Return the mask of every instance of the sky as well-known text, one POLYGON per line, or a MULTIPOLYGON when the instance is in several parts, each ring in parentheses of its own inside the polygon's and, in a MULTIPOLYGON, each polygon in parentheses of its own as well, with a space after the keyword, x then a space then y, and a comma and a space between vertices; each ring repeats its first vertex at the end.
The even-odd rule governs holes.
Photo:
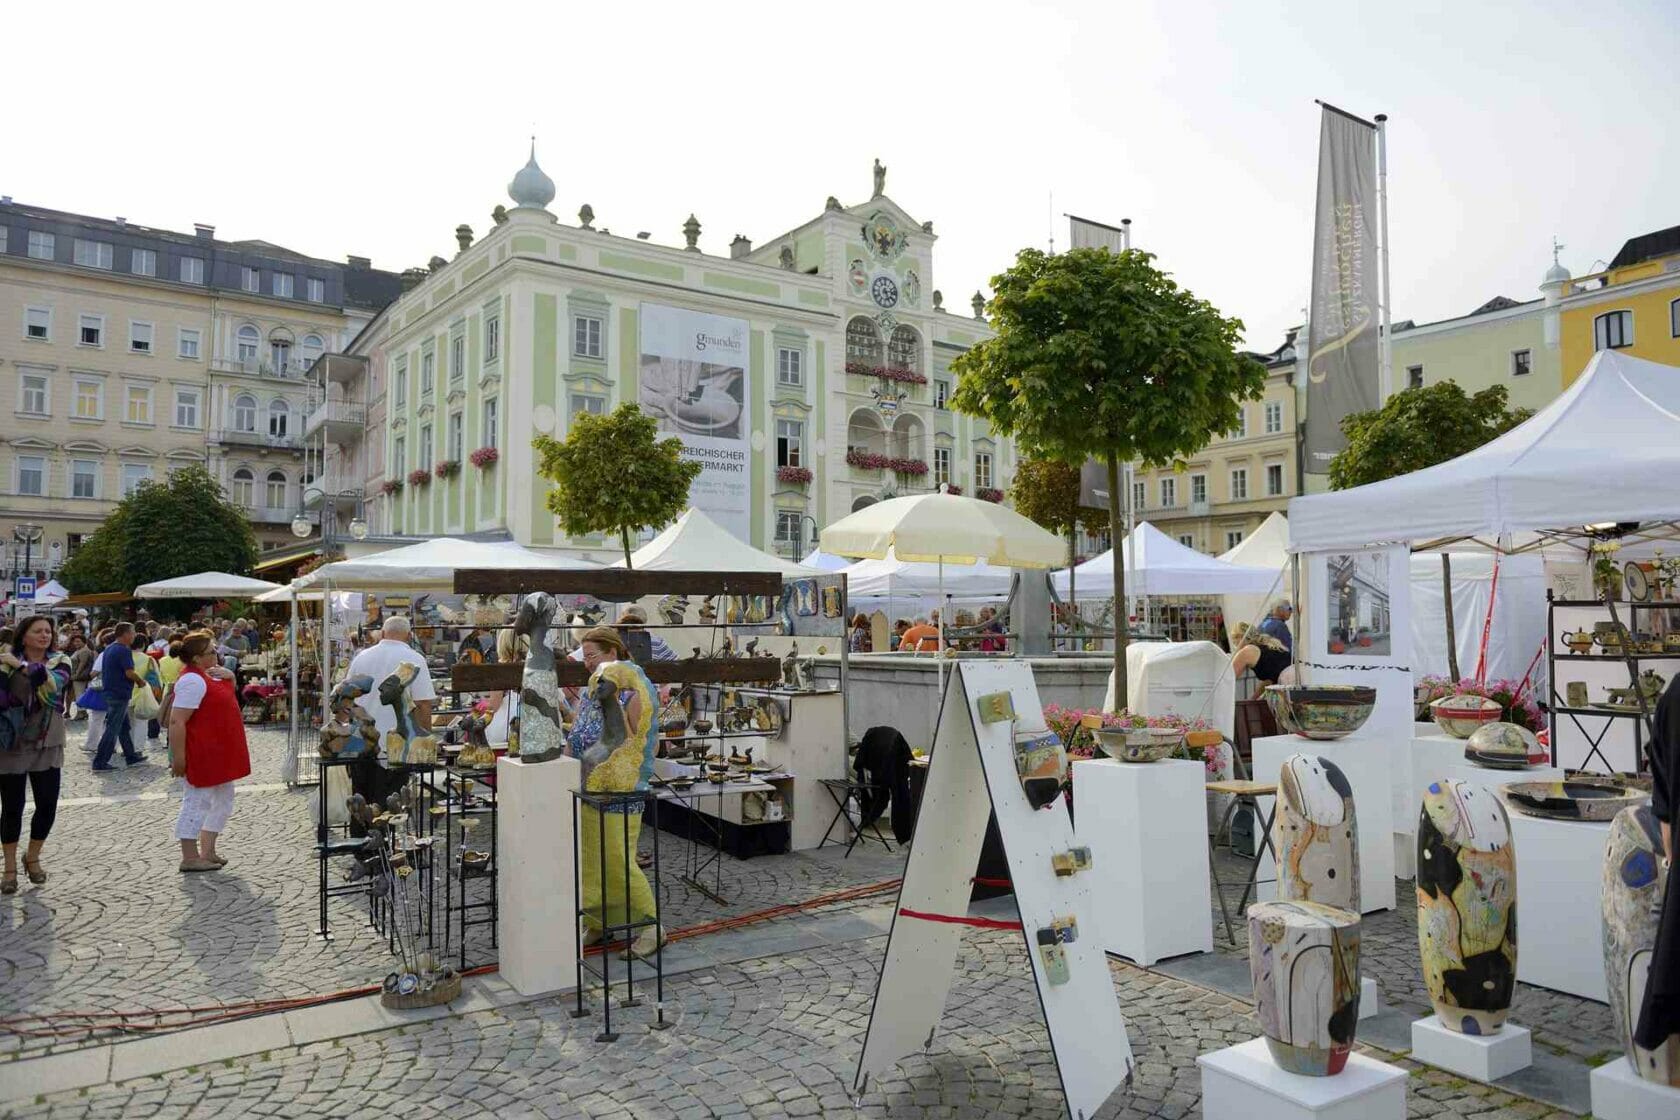
POLYGON ((817 215, 830 193, 851 206, 869 198, 872 159, 888 166, 887 194, 938 234, 932 283, 956 312, 1025 246, 1067 245, 1066 212, 1134 228, 1134 241, 1198 295, 1244 321, 1250 347, 1272 350, 1308 303, 1319 98, 1366 117, 1387 112, 1393 317, 1424 322, 1465 314, 1495 295, 1534 298, 1555 236, 1574 275, 1600 268, 1627 238, 1680 223, 1680 152, 1670 119, 1680 98, 1680 17, 1671 0, 1612 3, 1199 2, 895 3, 370 4, 200 5, 160 1, 149 6, 76 4, 72 36, 57 5, 25 4, 6 16, 11 40, 45 47, 11 52, 4 84, 14 126, 0 164, 0 191, 17 201, 184 231, 206 221, 225 239, 262 239, 328 259, 361 254, 394 271, 455 253, 453 229, 463 221, 482 232, 535 134, 539 161, 558 186, 552 211, 568 222, 587 201, 601 227, 678 246, 690 212, 702 222, 701 248, 724 256, 737 232, 761 243, 817 215))

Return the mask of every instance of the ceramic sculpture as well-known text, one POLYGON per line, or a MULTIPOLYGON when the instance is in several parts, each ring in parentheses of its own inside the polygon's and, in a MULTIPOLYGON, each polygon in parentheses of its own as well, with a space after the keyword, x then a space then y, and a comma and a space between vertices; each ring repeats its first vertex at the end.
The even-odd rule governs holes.
POLYGON ((1351 787, 1341 769, 1325 758, 1296 753, 1285 760, 1280 770, 1278 799, 1272 837, 1278 863, 1277 889, 1279 900, 1315 902, 1361 914, 1357 823, 1351 787))
POLYGON ((1517 968, 1516 862, 1507 815, 1498 798, 1475 783, 1455 779, 1432 783, 1424 793, 1417 834, 1416 888, 1419 944, 1424 977, 1433 1007, 1442 1027, 1468 1035, 1491 1035, 1502 1028, 1511 1004, 1517 968))
POLYGON ((1431 716, 1439 728, 1448 735, 1462 739, 1467 738, 1482 725, 1500 720, 1503 710, 1498 702, 1484 697, 1469 695, 1440 697, 1430 704, 1431 716))
POLYGON ((1311 902, 1276 901, 1253 904, 1248 911, 1250 963, 1257 1014, 1271 1055, 1280 1068, 1299 1075, 1326 1076, 1340 1073, 1346 1064, 1355 1035, 1360 994, 1360 916, 1344 910, 1311 902))
POLYGON ((1641 1010, 1648 970, 1654 950, 1666 879, 1658 822, 1648 805, 1622 809, 1614 819, 1606 846, 1601 892, 1604 955, 1609 1001, 1615 1027, 1629 1062, 1643 1079, 1680 1088, 1680 1035, 1671 1035, 1659 1049, 1647 1050, 1634 1044, 1633 1035, 1641 1010))
POLYGON ((524 664, 520 700, 520 758, 527 763, 545 762, 561 756, 564 739, 561 727, 559 690, 554 652, 548 642, 548 631, 553 626, 558 606, 553 597, 546 593, 535 593, 523 597, 514 626, 515 634, 529 636, 530 647, 524 664))
POLYGON ((1133 764, 1152 763, 1168 757, 1175 752, 1184 735, 1182 729, 1166 729, 1142 727, 1094 728, 1093 734, 1104 753, 1116 761, 1133 764))
POLYGON ((414 718, 416 706, 410 693, 411 686, 419 671, 416 665, 406 662, 401 664, 378 685, 377 694, 381 702, 391 707, 395 714, 395 726, 385 734, 384 752, 387 763, 403 765, 429 765, 437 763, 437 741, 432 735, 420 732, 414 718))
POLYGON ((1502 787, 1507 805, 1525 815, 1551 819, 1600 821, 1610 820, 1624 808, 1646 802, 1650 796, 1648 792, 1613 778, 1579 775, 1568 780, 1544 782, 1511 782, 1502 787))
POLYGON ((1486 768, 1519 770, 1529 768, 1530 758, 1542 753, 1535 734, 1517 724, 1501 721, 1484 724, 1470 735, 1465 748, 1465 759, 1472 764, 1486 768))
POLYGON ((1376 690, 1369 686, 1331 684, 1327 685, 1271 685, 1265 689, 1265 699, 1281 727, 1300 737, 1317 740, 1336 740, 1356 731, 1368 720, 1376 701, 1376 690))

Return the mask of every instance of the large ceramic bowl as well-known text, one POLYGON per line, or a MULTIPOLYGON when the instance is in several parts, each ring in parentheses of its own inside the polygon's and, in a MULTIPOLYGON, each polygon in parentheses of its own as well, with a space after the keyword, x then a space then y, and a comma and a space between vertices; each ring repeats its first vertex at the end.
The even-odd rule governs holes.
POLYGON ((1530 757, 1541 752, 1537 738, 1528 730, 1514 723, 1499 721, 1481 725, 1469 736, 1464 753, 1466 761, 1486 768, 1519 770, 1529 768, 1530 757))
POLYGON ((1606 821, 1614 818, 1621 809, 1641 804, 1650 798, 1646 791, 1611 778, 1576 778, 1563 781, 1509 783, 1502 787, 1505 801, 1511 808, 1529 816, 1557 819, 1592 821, 1606 821))
POLYGON ((1430 704, 1431 716, 1439 728, 1447 734, 1460 739, 1467 739, 1482 725, 1500 720, 1503 710, 1497 701, 1477 696, 1453 696, 1439 698, 1430 704))
POLYGON ((1183 735, 1180 729, 1116 728, 1094 730, 1093 734, 1106 755, 1117 761, 1125 763, 1150 763, 1166 758, 1174 752, 1183 735), (1158 733, 1170 730, 1170 735, 1158 733))
POLYGON ((1376 688, 1368 686, 1336 684, 1320 685, 1274 685, 1266 687, 1265 698, 1280 726, 1301 737, 1314 740, 1335 740, 1357 731, 1370 716, 1376 701, 1376 688))

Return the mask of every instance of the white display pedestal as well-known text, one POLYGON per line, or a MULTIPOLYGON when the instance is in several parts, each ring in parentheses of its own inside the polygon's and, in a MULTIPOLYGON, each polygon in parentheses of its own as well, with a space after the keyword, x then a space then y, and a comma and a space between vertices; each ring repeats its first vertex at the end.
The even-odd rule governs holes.
POLYGON ((534 765, 505 757, 497 759, 497 882, 499 973, 523 996, 573 988, 577 982, 577 916, 574 893, 574 842, 576 810, 572 792, 581 786, 581 766, 578 758, 562 757, 534 765))
POLYGON ((1448 779, 1466 780, 1496 796, 1498 787, 1511 782, 1562 781, 1565 775, 1563 770, 1548 766, 1538 766, 1524 770, 1498 770, 1477 766, 1463 759, 1466 741, 1438 732, 1432 734, 1415 736, 1411 739, 1406 804, 1396 806, 1396 869, 1400 878, 1415 878, 1416 826, 1424 793, 1432 782, 1448 779))
POLYGON ((1210 1120, 1400 1120, 1406 1116, 1406 1071, 1354 1052, 1341 1073, 1326 1077, 1310 1077, 1282 1071, 1273 1061, 1262 1037, 1196 1058, 1202 1073, 1202 1114, 1210 1120))
POLYGON ((1680 1116, 1680 1089, 1640 1079, 1625 1055, 1594 1069, 1590 1075, 1590 1093, 1592 1116, 1597 1120, 1651 1120, 1680 1116))
POLYGON ((1077 874, 1092 878, 1096 920, 1094 935, 1106 951, 1148 966, 1165 957, 1213 950, 1210 876, 1206 852, 1204 765, 1191 760, 1164 760, 1147 764, 1129 764, 1103 759, 1073 763, 1076 838, 1092 851, 1093 869, 1077 874))
POLYGON ((1358 1019, 1362 1020, 1373 1017, 1382 1012, 1383 1008, 1380 988, 1374 979, 1369 977, 1361 977, 1361 995, 1358 1019))
MULTIPOLYGON (((1275 785, 1284 760, 1297 753, 1326 758, 1341 769, 1352 790, 1358 829, 1361 907, 1367 913, 1396 907, 1390 749, 1396 737, 1362 729, 1340 740, 1314 741, 1292 735, 1265 737, 1252 740, 1254 780, 1275 785)), ((1276 899, 1275 868, 1271 848, 1265 848, 1257 875, 1257 897, 1261 900, 1276 899)), ((1272 798, 1261 798, 1261 802, 1268 817, 1275 808, 1272 798)))
POLYGON ((1467 1035, 1445 1028, 1435 1014, 1411 1023, 1412 1057, 1433 1066, 1482 1082, 1490 1082, 1526 1068, 1532 1064, 1531 1031, 1507 1022, 1499 1032, 1485 1036, 1467 1035))
POLYGON ((1607 1003, 1608 996, 1604 968, 1599 900, 1604 856, 1610 823, 1539 819, 1511 809, 1508 813, 1516 853, 1518 924, 1520 934, 1517 980, 1607 1003))

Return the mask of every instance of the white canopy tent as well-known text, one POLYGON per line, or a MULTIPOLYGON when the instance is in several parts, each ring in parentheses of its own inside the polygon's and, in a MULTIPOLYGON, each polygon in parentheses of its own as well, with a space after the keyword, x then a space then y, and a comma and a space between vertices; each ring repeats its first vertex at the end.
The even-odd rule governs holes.
POLYGON ((274 590, 254 597, 252 601, 256 603, 289 603, 295 599, 299 602, 320 602, 325 594, 321 591, 296 591, 289 585, 284 585, 274 590))
MULTIPOLYGON (((691 571, 734 571, 775 572, 790 578, 822 575, 822 569, 800 565, 751 546, 725 529, 697 508, 690 508, 649 542, 631 554, 632 569, 642 571, 674 570, 691 571)), ((623 567, 623 562, 618 560, 611 567, 623 567)))
MULTIPOLYGON (((1177 543, 1148 522, 1139 522, 1123 543, 1122 553, 1127 575, 1126 595, 1214 595, 1237 592, 1266 595, 1278 580, 1278 571, 1226 563, 1177 543)), ((1116 550, 1111 549, 1071 569, 1078 588, 1090 588, 1100 595, 1112 594, 1116 550)), ((1059 595, 1069 594, 1070 571, 1063 568, 1052 575, 1052 583, 1059 595)))
POLYGON ((979 599, 1002 598, 1008 596, 1014 572, 1011 568, 994 566, 983 562, 968 566, 954 565, 944 569, 942 584, 939 564, 899 560, 891 550, 886 558, 862 560, 843 568, 848 580, 848 594, 853 601, 869 598, 914 600, 931 599, 937 601, 941 594, 956 599, 979 599))
POLYGON ((456 569, 468 568, 521 569, 525 568, 572 569, 596 569, 595 563, 557 552, 529 549, 510 541, 484 541, 439 537, 365 556, 326 564, 293 581, 291 586, 297 590, 330 587, 346 590, 376 591, 381 590, 451 591, 456 569))
POLYGON ((848 567, 853 563, 851 559, 825 552, 819 548, 815 548, 800 561, 802 565, 809 568, 815 568, 825 571, 839 571, 848 567))
MULTIPOLYGON (((1282 513, 1273 511, 1253 533, 1217 558, 1229 564, 1267 569, 1275 574, 1283 573, 1289 562, 1289 528, 1287 519, 1282 513)), ((1289 594, 1289 581, 1284 576, 1270 592, 1248 592, 1228 593, 1223 596, 1223 611, 1228 639, 1240 623, 1256 624, 1268 609, 1271 601, 1289 594)))
POLYGON ((134 590, 134 597, 140 599, 163 599, 178 598, 191 599, 248 598, 279 589, 282 585, 266 581, 220 572, 210 571, 141 585, 134 590))
POLYGON ((69 591, 54 579, 50 579, 37 587, 33 600, 33 604, 38 607, 49 607, 57 604, 69 597, 69 591))

